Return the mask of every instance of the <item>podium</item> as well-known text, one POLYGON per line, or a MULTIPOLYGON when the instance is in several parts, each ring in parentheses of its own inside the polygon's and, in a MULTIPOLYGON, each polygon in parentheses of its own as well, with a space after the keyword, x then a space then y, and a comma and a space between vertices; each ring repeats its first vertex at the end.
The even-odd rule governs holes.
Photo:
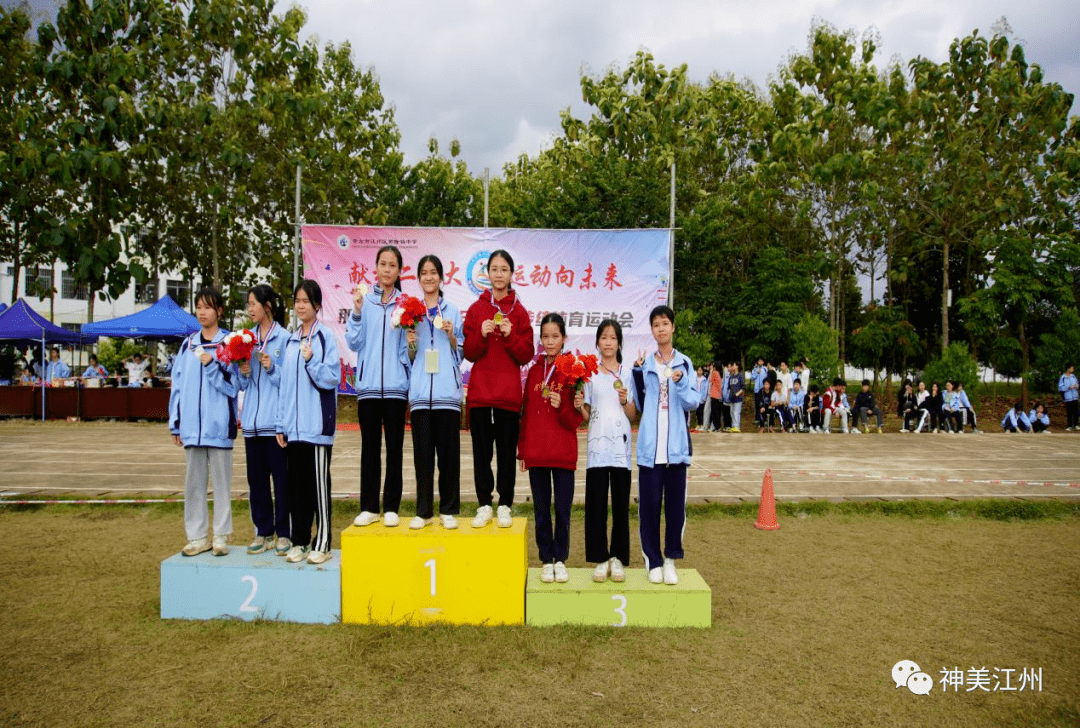
POLYGON ((350 526, 341 535, 342 550, 341 611, 342 622, 358 624, 420 624, 439 623, 495 625, 521 625, 525 619, 524 595, 527 565, 526 518, 514 518, 511 528, 499 528, 493 522, 480 529, 470 528, 467 522, 457 529, 445 530, 437 522, 414 531, 403 525, 387 529, 381 522, 364 527, 350 526))
POLYGON ((707 628, 711 626, 711 589, 695 569, 680 569, 678 585, 650 584, 645 569, 627 569, 625 582, 592 582, 592 569, 568 568, 569 581, 562 584, 540 582, 540 569, 529 568, 526 595, 526 624, 533 626, 547 626, 561 624, 620 627, 690 627, 707 628))
POLYGON ((186 557, 179 553, 162 561, 160 569, 161 583, 161 618, 166 619, 259 619, 311 623, 331 623, 340 621, 341 551, 334 550, 330 561, 317 566, 305 563, 291 564, 272 552, 250 556, 243 548, 234 546, 228 555, 216 557, 208 551, 193 557, 186 557))

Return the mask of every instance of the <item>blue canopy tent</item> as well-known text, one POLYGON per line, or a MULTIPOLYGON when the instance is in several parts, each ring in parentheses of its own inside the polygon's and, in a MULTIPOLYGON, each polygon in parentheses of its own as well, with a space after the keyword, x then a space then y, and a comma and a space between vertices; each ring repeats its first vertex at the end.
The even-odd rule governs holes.
POLYGON ((165 295, 147 309, 130 315, 83 325, 80 332, 85 340, 103 336, 121 338, 140 338, 167 341, 178 341, 201 329, 197 319, 183 309, 169 296, 165 295))
MULTIPOLYGON (((9 308, 0 313, 0 341, 8 341, 23 345, 40 343, 42 352, 42 371, 45 367, 46 343, 81 344, 82 338, 79 334, 55 325, 30 308, 21 298, 9 308)), ((45 419, 45 387, 42 386, 42 419, 45 419)))
POLYGON ((1 303, 0 304, 0 313, 2 313, 8 308, 7 304, 1 303))

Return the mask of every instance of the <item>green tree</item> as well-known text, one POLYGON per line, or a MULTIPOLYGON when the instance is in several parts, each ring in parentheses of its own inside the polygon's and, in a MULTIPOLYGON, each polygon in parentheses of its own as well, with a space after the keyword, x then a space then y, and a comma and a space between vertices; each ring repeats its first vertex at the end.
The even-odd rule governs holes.
POLYGON ((689 309, 683 309, 676 312, 674 343, 675 348, 688 357, 695 366, 703 366, 713 361, 713 352, 710 337, 696 328, 697 314, 689 309))
POLYGON ((841 376, 842 366, 839 354, 839 334, 817 316, 808 313, 803 315, 793 327, 791 337, 793 359, 806 359, 811 369, 814 381, 826 386, 830 385, 834 378, 841 376))

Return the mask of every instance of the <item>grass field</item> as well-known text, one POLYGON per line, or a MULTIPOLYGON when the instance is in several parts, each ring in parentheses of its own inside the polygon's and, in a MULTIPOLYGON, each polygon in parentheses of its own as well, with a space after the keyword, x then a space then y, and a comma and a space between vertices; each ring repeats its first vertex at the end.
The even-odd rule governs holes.
MULTIPOLYGON (((687 560, 713 588, 713 628, 706 630, 310 626, 274 623, 160 621, 158 565, 183 543, 182 519, 177 506, 0 508, 0 530, 14 548, 0 567, 0 668, 0 725, 448 726, 627 725, 1080 725, 1080 516, 1075 503, 984 503, 780 504, 781 531, 757 532, 751 508, 714 506, 692 508, 686 532, 687 560), (937 681, 943 668, 1043 668, 1042 692, 942 692, 940 683, 925 697, 894 687, 889 670, 900 659, 912 659, 937 681)), ((584 566, 581 512, 575 511, 570 566, 584 566)), ((251 535, 245 509, 236 504, 237 543, 251 535)), ((334 531, 343 529, 352 513, 339 509, 334 531)))

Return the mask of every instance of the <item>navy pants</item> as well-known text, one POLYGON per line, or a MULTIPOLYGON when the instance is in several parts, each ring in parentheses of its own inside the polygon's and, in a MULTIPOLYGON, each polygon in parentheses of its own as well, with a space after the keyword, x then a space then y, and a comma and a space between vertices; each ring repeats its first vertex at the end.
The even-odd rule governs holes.
POLYGON ((684 555, 682 539, 685 526, 686 482, 687 465, 683 464, 650 467, 639 466, 639 534, 647 571, 662 566, 663 558, 681 559, 684 555), (663 554, 660 547, 660 524, 662 506, 666 524, 663 554))
POLYGON ((574 491, 574 471, 560 468, 546 468, 534 467, 529 470, 530 484, 534 503, 535 523, 535 536, 541 563, 566 562, 569 552, 569 523, 574 491), (553 494, 555 509, 554 533, 552 529, 551 508, 553 494))
POLYGON ((357 404, 358 420, 361 432, 361 467, 360 500, 361 510, 376 514, 380 513, 380 490, 382 442, 384 431, 386 446, 386 473, 382 493, 382 512, 398 512, 402 496, 403 482, 402 469, 405 419, 407 404, 404 399, 359 399, 357 404))
POLYGON ((624 566, 629 565, 629 501, 631 485, 631 472, 628 468, 608 467, 596 467, 586 469, 585 488, 585 533, 586 561, 597 564, 617 557, 624 566), (608 540, 608 500, 609 486, 612 518, 610 544, 608 540))
POLYGON ((287 462, 285 449, 279 446, 275 436, 253 436, 245 438, 246 466, 249 489, 249 501, 252 520, 258 536, 263 537, 274 536, 289 538, 291 533, 286 480, 287 462), (271 477, 274 482, 271 491, 271 477))
POLYGON ((437 457, 439 472, 438 482, 439 496, 439 511, 441 515, 458 515, 460 505, 460 412, 456 410, 439 410, 413 409, 411 418, 415 468, 417 484, 416 515, 426 519, 434 516, 434 474, 437 457))

